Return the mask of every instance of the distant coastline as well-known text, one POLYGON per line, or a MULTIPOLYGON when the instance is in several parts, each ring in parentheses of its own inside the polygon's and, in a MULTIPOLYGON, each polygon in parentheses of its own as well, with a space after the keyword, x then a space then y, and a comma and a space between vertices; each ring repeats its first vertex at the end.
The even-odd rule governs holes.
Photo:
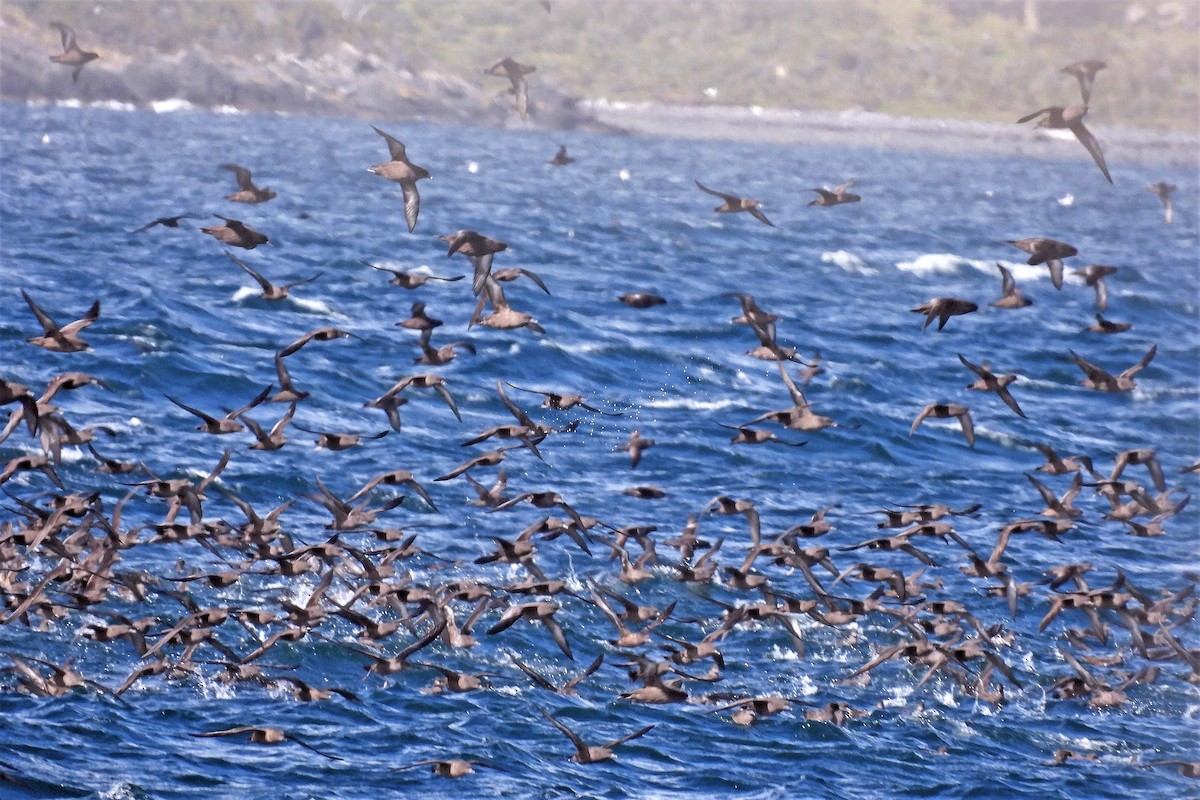
MULTIPOLYGON (((512 95, 501 84, 441 61, 379 49, 378 44, 333 40, 316 50, 246 52, 220 40, 178 49, 117 42, 99 33, 87 40, 104 52, 72 81, 70 71, 49 62, 59 35, 37 18, 45 8, 16 3, 0 13, 0 100, 20 103, 39 102, 163 110, 187 108, 385 120, 405 120, 511 129, 576 131, 788 144, 821 144, 868 148, 1088 159, 1086 151, 1076 143, 1025 125, 888 115, 855 107, 837 111, 708 104, 683 105, 582 98, 589 90, 571 90, 539 70, 530 87, 530 120, 521 120, 514 111, 512 95)), ((1192 131, 1111 127, 1103 109, 1095 109, 1087 121, 1112 163, 1200 166, 1200 135, 1192 131)), ((132 4, 110 10, 118 16, 129 12, 132 4)), ((1012 120, 1029 109, 1013 109, 1012 120)), ((315 5, 301 8, 314 14, 320 9, 315 5)))
MULTIPOLYGON (((1088 153, 1067 135, 1025 126, 969 121, 899 117, 857 110, 834 112, 717 106, 677 106, 600 100, 582 102, 583 109, 603 123, 631 134, 787 144, 822 144, 864 148, 901 149, 947 153, 1021 155, 1040 157, 1089 159, 1088 153)), ((1200 137, 1184 133, 1136 129, 1109 128, 1092 125, 1110 161, 1149 165, 1200 166, 1200 137)))

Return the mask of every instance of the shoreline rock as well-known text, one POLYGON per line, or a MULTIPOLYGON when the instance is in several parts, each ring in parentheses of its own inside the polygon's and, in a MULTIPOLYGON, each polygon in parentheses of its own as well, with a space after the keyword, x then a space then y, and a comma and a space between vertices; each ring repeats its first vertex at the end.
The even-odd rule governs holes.
MULTIPOLYGON (((1020 125, 889 116, 857 109, 833 112, 710 105, 688 106, 578 99, 540 82, 531 87, 531 119, 519 120, 508 93, 432 68, 406 67, 343 42, 331 51, 314 57, 285 53, 239 57, 196 48, 170 53, 144 48, 134 52, 108 51, 86 67, 74 84, 68 70, 49 62, 49 33, 23 25, 5 24, 0 42, 0 101, 15 102, 127 103, 142 108, 162 101, 184 101, 197 108, 233 108, 247 112, 418 121, 511 129, 548 130, 904 150, 1087 159, 1089 154, 1067 135, 1020 125)), ((1088 122, 1111 162, 1144 165, 1200 166, 1200 137, 1186 133, 1104 127, 1103 122, 1088 122)))

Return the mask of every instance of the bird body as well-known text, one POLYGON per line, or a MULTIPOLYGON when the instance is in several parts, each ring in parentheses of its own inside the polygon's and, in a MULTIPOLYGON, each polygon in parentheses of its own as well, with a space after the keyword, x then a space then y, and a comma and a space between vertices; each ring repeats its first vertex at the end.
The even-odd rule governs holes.
POLYGON ((431 174, 424 168, 409 161, 404 144, 375 126, 371 126, 376 133, 385 139, 389 148, 390 160, 368 168, 369 172, 400 184, 403 192, 405 218, 410 234, 415 228, 420 208, 420 199, 416 182, 421 179, 432 179, 431 174))
POLYGON ((760 209, 761 203, 756 199, 728 194, 711 189, 695 180, 696 187, 707 193, 721 198, 724 202, 713 210, 719 213, 726 213, 747 212, 768 226, 775 227, 774 223, 770 221, 760 209))
POLYGON ((1024 123, 1040 117, 1036 127, 1052 129, 1068 129, 1085 148, 1098 166, 1109 183, 1113 182, 1108 169, 1098 140, 1084 125, 1082 121, 1088 110, 1086 105, 1081 106, 1049 107, 1040 109, 1019 119, 1018 124, 1024 123))
POLYGON ((922 313, 926 315, 923 330, 927 329, 935 317, 939 322, 937 330, 941 331, 950 317, 974 312, 978 310, 978 306, 972 302, 958 298, 948 297, 936 297, 915 308, 910 310, 914 313, 922 313))
POLYGON ((83 51, 78 45, 75 32, 68 26, 60 22, 52 22, 51 26, 60 32, 62 43, 63 53, 49 57, 50 61, 72 68, 72 81, 77 82, 80 73, 84 65, 100 57, 96 52, 83 51))

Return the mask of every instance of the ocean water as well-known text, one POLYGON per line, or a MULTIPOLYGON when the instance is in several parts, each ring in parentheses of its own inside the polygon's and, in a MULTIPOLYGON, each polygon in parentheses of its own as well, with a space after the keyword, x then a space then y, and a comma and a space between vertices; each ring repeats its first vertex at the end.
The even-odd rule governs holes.
MULTIPOLYGON (((408 495, 374 525, 413 533, 420 551, 392 562, 397 574, 438 594, 454 579, 501 587, 529 577, 519 565, 473 563, 556 508, 481 509, 465 479, 432 480, 496 444, 459 445, 485 428, 511 422, 495 384, 578 393, 606 414, 539 408, 539 395, 506 390, 535 420, 564 429, 507 456, 508 495, 553 489, 580 514, 598 519, 587 553, 566 537, 536 541, 536 564, 571 590, 553 598, 575 660, 569 661, 542 627, 525 622, 488 636, 505 603, 530 599, 497 587, 467 649, 436 642, 412 659, 489 677, 476 692, 428 692, 439 673, 418 663, 387 677, 366 673, 359 625, 335 612, 339 605, 384 622, 419 604, 370 605, 353 552, 381 564, 389 546, 362 529, 337 535, 342 548, 297 577, 217 541, 154 541, 167 505, 139 490, 122 508, 122 531, 145 526, 110 566, 129 583, 147 583, 140 597, 114 585, 102 600, 49 620, 35 614, 0 625, 0 797, 207 798, 527 797, 1148 798, 1197 796, 1197 783, 1156 760, 1196 760, 1199 699, 1185 663, 1157 646, 1143 659, 1120 615, 1102 610, 1108 641, 1068 639, 1068 629, 1091 627, 1081 611, 1065 610, 1039 631, 1055 594, 1044 573, 1059 564, 1090 562, 1090 588, 1126 581, 1155 600, 1196 580, 1200 503, 1164 520, 1161 537, 1134 537, 1090 486, 1080 492, 1077 524, 1058 539, 1015 534, 1002 560, 1018 581, 1033 583, 1013 619, 986 579, 967 577, 964 546, 925 535, 912 540, 935 564, 906 553, 847 548, 885 534, 879 509, 929 502, 980 509, 945 521, 985 559, 1004 525, 1045 507, 1025 473, 1064 493, 1071 477, 1035 473, 1045 443, 1063 455, 1087 454, 1102 478, 1125 449, 1154 448, 1175 501, 1196 492, 1197 474, 1180 472, 1200 458, 1200 224, 1196 170, 1111 163, 1112 187, 1091 162, 492 130, 379 120, 429 172, 415 233, 406 231, 399 187, 366 172, 388 152, 364 121, 200 112, 0 106, 0 375, 40 390, 55 374, 81 370, 105 381, 53 399, 74 427, 97 426, 96 449, 169 478, 199 479, 233 448, 204 505, 204 520, 243 524, 234 494, 262 513, 294 499, 278 520, 296 548, 329 541, 331 515, 314 500, 318 480, 343 499, 383 472, 407 468, 430 493, 436 510, 402 487, 381 486, 366 496, 372 507, 408 495), (1003 626, 991 649, 1014 672, 999 706, 968 696, 951 674, 895 658, 872 671, 866 686, 844 680, 883 649, 913 639, 897 615, 933 620, 911 597, 837 628, 791 613, 805 644, 802 657, 777 621, 736 625, 720 643, 725 665, 716 683, 680 678, 690 701, 656 706, 630 702, 629 653, 663 658, 667 639, 624 650, 588 591, 598 584, 672 613, 656 631, 694 641, 718 628, 724 605, 759 602, 761 592, 677 581, 678 550, 667 544, 694 514, 722 569, 741 565, 751 545, 746 518, 704 512, 716 495, 753 501, 767 542, 826 506, 833 531, 800 546, 826 546, 839 573, 861 562, 923 575, 925 601, 961 601, 984 627, 1003 626), (314 435, 292 428, 281 451, 253 452, 248 432, 213 437, 164 395, 220 416, 276 381, 273 354, 306 331, 328 325, 355 336, 310 344, 286 359, 296 386, 309 392, 294 417, 306 429, 374 434, 388 429, 383 412, 363 406, 407 374, 442 375, 463 421, 431 390, 407 389, 401 430, 338 453, 314 447, 314 435), (83 632, 114 617, 153 617, 152 643, 197 607, 280 609, 284 600, 303 606, 333 566, 322 618, 305 637, 268 650, 258 680, 224 683, 225 659, 247 656, 282 625, 220 624, 180 670, 139 680, 117 699, 110 693, 143 663, 128 641, 95 642, 83 632), (448 276, 471 272, 436 236, 469 228, 509 243, 494 264, 537 272, 550 294, 526 280, 503 284, 509 301, 546 330, 470 328, 470 279, 403 290, 363 263, 448 276), (777 340, 825 368, 803 388, 810 405, 842 426, 804 433, 758 424, 803 447, 731 445, 729 428, 791 403, 775 364, 745 355, 757 343, 730 292, 745 292, 777 316, 777 340), (1128 704, 1101 711, 1051 693, 1055 680, 1074 674, 1061 652, 1124 659, 1089 670, 1110 686, 1147 665, 1161 668, 1157 681, 1127 687, 1128 704), (235 217, 270 236, 272 244, 235 255, 276 282, 322 276, 272 304, 198 227, 219 222, 213 214, 235 217), (39 332, 21 288, 61 325, 102 303, 86 352, 58 354, 25 343, 39 332), (419 301, 444 322, 433 342, 468 341, 476 348, 437 368, 415 363, 417 335, 395 325, 419 301), (650 525, 658 559, 649 579, 627 587, 605 542, 630 525, 650 525), (1076 245, 1061 292, 1007 240, 1050 236, 1076 245), (1106 395, 1083 387, 1071 350, 1117 374, 1158 345, 1133 391, 1106 395), (1090 334, 1095 294, 1069 268, 1111 263, 1108 317, 1134 326, 1119 335, 1090 334), (958 355, 1019 376, 1010 388, 1028 418, 1017 417, 993 394, 975 393, 958 355), (567 761, 574 747, 538 710, 546 709, 594 745, 654 726, 598 765, 567 761), (55 697, 24 693, 16 658, 44 676, 67 659, 90 683, 55 697), (760 199, 774 229, 744 214, 718 215, 694 182, 760 199), (765 694, 792 698, 791 710, 739 727, 719 706, 765 694), (279 197, 250 207, 221 199, 235 188, 224 162, 244 164, 279 197), (909 310, 937 295, 972 299, 981 309, 937 329, 909 310), (568 698, 539 688, 513 664, 514 655, 560 684, 603 653, 605 663, 568 698), (968 404, 977 438, 969 448, 954 420, 929 419, 910 436, 913 419, 931 401, 968 404), (321 751, 191 734, 270 725, 321 751), (861 204, 808 208, 812 187, 856 178, 861 204), (487 763, 456 782, 403 766, 453 756, 487 763), (1000 311, 997 261, 1009 267, 1033 306, 1000 311), (838 726, 804 716, 836 700, 871 713, 838 726), (353 693, 313 703, 294 699, 287 677, 353 693), (1179 185, 1173 226, 1144 186, 1161 179, 1179 185), (237 567, 247 572, 229 588, 167 580, 237 567), (635 469, 620 447, 635 429, 656 441, 635 469), (625 291, 655 291, 668 303, 639 311, 616 301, 625 291), (204 218, 130 234, 152 218, 189 212, 204 218), (544 163, 561 143, 579 160, 561 169, 544 163), (1047 767, 1059 748, 1097 757, 1047 767), (651 501, 623 493, 650 484, 667 495, 651 501)), ((103 475, 88 450, 66 446, 56 470, 68 492, 98 492, 105 515, 142 475, 103 475)), ((5 555, 4 618, 60 561, 46 544, 5 555)), ((21 472, 5 482, 0 524, 19 528, 58 490, 42 472, 21 472)), ((779 594, 814 599, 803 573, 760 556, 754 567, 779 594)), ((842 598, 867 598, 878 584, 814 570, 826 589, 842 598)), ((0 444, 0 461, 41 452, 23 425, 0 444)), ((417 637, 403 628, 373 647, 391 656, 417 637)), ((268 428, 288 407, 268 402, 247 413, 268 428)), ((1188 615, 1169 620, 1184 646, 1198 646, 1188 615)), ((77 537, 86 557, 104 533, 96 522, 77 537)), ((1146 467, 1130 465, 1122 475, 1156 493, 1146 467)), ((49 580, 44 596, 69 605, 68 585, 49 580)), ((958 669, 973 679, 985 663, 977 658, 958 669)), ((454 600, 459 625, 476 605, 454 600)), ((490 487, 497 467, 470 471, 490 487)), ((711 660, 679 669, 702 676, 711 660)), ((182 646, 162 648, 177 665, 182 646)))

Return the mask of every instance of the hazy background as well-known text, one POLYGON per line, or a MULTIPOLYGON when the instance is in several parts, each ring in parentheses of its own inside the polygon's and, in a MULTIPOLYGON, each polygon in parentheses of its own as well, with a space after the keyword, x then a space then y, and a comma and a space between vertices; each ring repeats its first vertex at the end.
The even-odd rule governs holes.
POLYGON ((531 80, 535 124, 545 127, 581 127, 573 115, 556 116, 577 97, 687 104, 721 104, 821 110, 864 109, 888 114, 1003 122, 1045 105, 1080 102, 1075 79, 1057 70, 1074 60, 1101 59, 1109 64, 1098 78, 1089 117, 1093 125, 1196 132, 1200 118, 1200 50, 1197 46, 1200 3, 1158 0, 692 0, 552 0, 550 13, 536 0, 400 0, 308 0, 301 2, 97 2, 5 0, 2 7, 0 93, 8 100, 73 97, 144 103, 176 96, 200 105, 232 103, 245 110, 281 110, 462 120, 476 113, 481 124, 507 124, 505 81, 481 74, 503 55, 538 67, 531 80), (60 50, 55 19, 75 27, 81 48, 101 53, 73 85, 68 71, 45 60, 60 50))

